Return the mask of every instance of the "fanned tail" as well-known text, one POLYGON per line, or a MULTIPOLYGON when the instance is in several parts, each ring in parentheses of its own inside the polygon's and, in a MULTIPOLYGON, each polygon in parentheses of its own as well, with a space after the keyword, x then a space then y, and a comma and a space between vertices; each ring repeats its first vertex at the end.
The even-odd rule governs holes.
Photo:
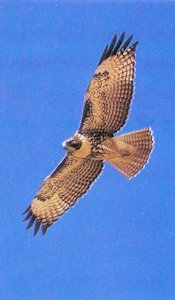
POLYGON ((154 141, 153 134, 151 128, 146 128, 141 130, 115 137, 112 138, 112 141, 105 145, 108 149, 108 155, 106 158, 110 164, 111 164, 121 172, 125 176, 129 179, 136 175, 140 170, 144 167, 148 160, 153 147, 154 141))

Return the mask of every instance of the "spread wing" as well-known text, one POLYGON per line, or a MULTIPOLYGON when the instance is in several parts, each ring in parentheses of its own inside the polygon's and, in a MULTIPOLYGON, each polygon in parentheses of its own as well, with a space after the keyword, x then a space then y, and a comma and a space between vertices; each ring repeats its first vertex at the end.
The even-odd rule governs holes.
POLYGON ((26 229, 29 229, 35 221, 34 235, 38 232, 41 224, 42 226, 42 231, 44 235, 47 230, 47 228, 61 216, 70 207, 74 205, 77 199, 85 193, 100 173, 102 171, 103 163, 102 161, 96 161, 89 159, 75 159, 71 156, 66 156, 63 160, 52 173, 49 177, 47 177, 36 195, 33 200, 31 204, 24 213, 26 213, 25 221, 30 220, 26 229))
POLYGON ((130 36, 124 44, 123 42, 125 34, 123 33, 118 40, 116 34, 114 37, 110 45, 106 47, 102 55, 97 68, 90 83, 85 96, 85 103, 82 118, 79 129, 80 134, 92 131, 101 132, 113 133, 117 131, 125 124, 129 109, 130 103, 132 98, 134 85, 135 67, 135 49, 138 42, 134 43, 128 48, 133 36, 130 36))

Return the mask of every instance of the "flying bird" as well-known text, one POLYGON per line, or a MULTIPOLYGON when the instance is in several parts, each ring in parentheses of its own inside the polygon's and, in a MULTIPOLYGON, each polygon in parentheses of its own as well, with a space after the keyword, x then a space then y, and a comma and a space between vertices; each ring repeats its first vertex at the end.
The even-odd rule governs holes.
POLYGON ((136 175, 144 166, 148 160, 153 146, 153 136, 151 128, 146 128, 133 132, 117 136, 113 135, 125 125, 133 95, 134 88, 135 66, 135 53, 138 42, 131 44, 132 36, 125 40, 125 33, 123 32, 119 38, 115 34, 110 44, 106 46, 99 61, 98 65, 86 91, 85 98, 84 107, 79 127, 75 134, 70 138, 63 142, 63 146, 67 153, 63 159, 50 175, 46 178, 29 206, 24 213, 25 219, 29 221, 26 229, 29 229, 34 223, 34 234, 35 236, 41 225, 43 236, 48 228, 84 194, 89 188, 102 171, 104 162, 107 161, 127 178, 129 179, 136 175))

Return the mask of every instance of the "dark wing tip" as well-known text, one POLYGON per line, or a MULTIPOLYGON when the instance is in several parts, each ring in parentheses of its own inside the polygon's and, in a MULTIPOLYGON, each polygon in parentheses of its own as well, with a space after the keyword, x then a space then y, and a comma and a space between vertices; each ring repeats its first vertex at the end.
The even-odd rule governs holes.
POLYGON ((106 52, 106 58, 110 56, 111 52, 113 49, 116 43, 117 39, 117 35, 115 34, 111 42, 111 43, 108 48, 106 52))
MULTIPOLYGON (((126 50, 130 43, 133 38, 133 35, 132 35, 128 38, 124 44, 123 43, 125 36, 125 32, 123 32, 117 41, 117 35, 115 34, 109 46, 107 45, 104 50, 98 64, 98 66, 106 59, 111 56, 113 56, 120 52, 124 52, 126 50)), ((134 51, 138 43, 138 41, 136 42, 129 47, 133 49, 134 51)))
POLYGON ((27 221, 32 215, 32 211, 30 209, 27 213, 26 211, 26 215, 24 219, 23 220, 23 221, 27 221))
POLYGON ((42 235, 44 236, 46 233, 49 226, 45 226, 47 225, 43 226, 42 227, 42 235))
POLYGON ((133 37, 133 35, 131 35, 122 46, 120 49, 120 51, 124 52, 127 48, 131 41, 133 37))
MULTIPOLYGON (((31 204, 25 211, 24 213, 26 214, 25 218, 22 220, 25 221, 29 220, 27 227, 26 225, 26 230, 30 229, 32 226, 33 224, 34 226, 34 237, 37 234, 41 226, 42 222, 41 220, 37 220, 35 215, 33 214, 31 208, 31 204)), ((51 225, 49 224, 45 224, 47 225, 42 225, 42 234, 45 235, 49 226, 51 225)))
POLYGON ((36 218, 32 213, 32 216, 30 217, 29 222, 26 228, 26 230, 32 227, 33 224, 36 218))
POLYGON ((108 48, 108 44, 104 49, 102 54, 98 63, 99 66, 105 58, 106 57, 106 53, 108 48))
POLYGON ((111 54, 111 55, 115 55, 118 51, 119 50, 122 43, 125 37, 125 32, 123 32, 117 42, 111 54))
POLYGON ((36 235, 39 229, 41 224, 41 220, 36 220, 34 230, 34 237, 36 235))
POLYGON ((139 42, 140 41, 137 41, 133 44, 132 44, 131 48, 135 50, 135 49, 137 46, 139 42))
POLYGON ((31 209, 31 205, 29 205, 26 210, 21 214, 24 215, 31 209))
POLYGON ((25 218, 22 220, 25 221, 29 220, 27 227, 26 225, 26 230, 30 229, 34 223, 35 221, 34 234, 35 235, 36 235, 40 227, 41 221, 37 220, 35 215, 33 214, 31 209, 31 205, 29 205, 29 206, 25 211, 23 214, 26 214, 25 218))

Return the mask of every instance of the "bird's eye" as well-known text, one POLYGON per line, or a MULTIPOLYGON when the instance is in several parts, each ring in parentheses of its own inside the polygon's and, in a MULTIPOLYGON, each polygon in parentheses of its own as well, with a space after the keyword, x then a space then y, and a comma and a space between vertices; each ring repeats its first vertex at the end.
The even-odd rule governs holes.
POLYGON ((79 143, 78 143, 74 141, 71 142, 71 147, 72 147, 77 150, 80 149, 81 145, 80 141, 79 143))

